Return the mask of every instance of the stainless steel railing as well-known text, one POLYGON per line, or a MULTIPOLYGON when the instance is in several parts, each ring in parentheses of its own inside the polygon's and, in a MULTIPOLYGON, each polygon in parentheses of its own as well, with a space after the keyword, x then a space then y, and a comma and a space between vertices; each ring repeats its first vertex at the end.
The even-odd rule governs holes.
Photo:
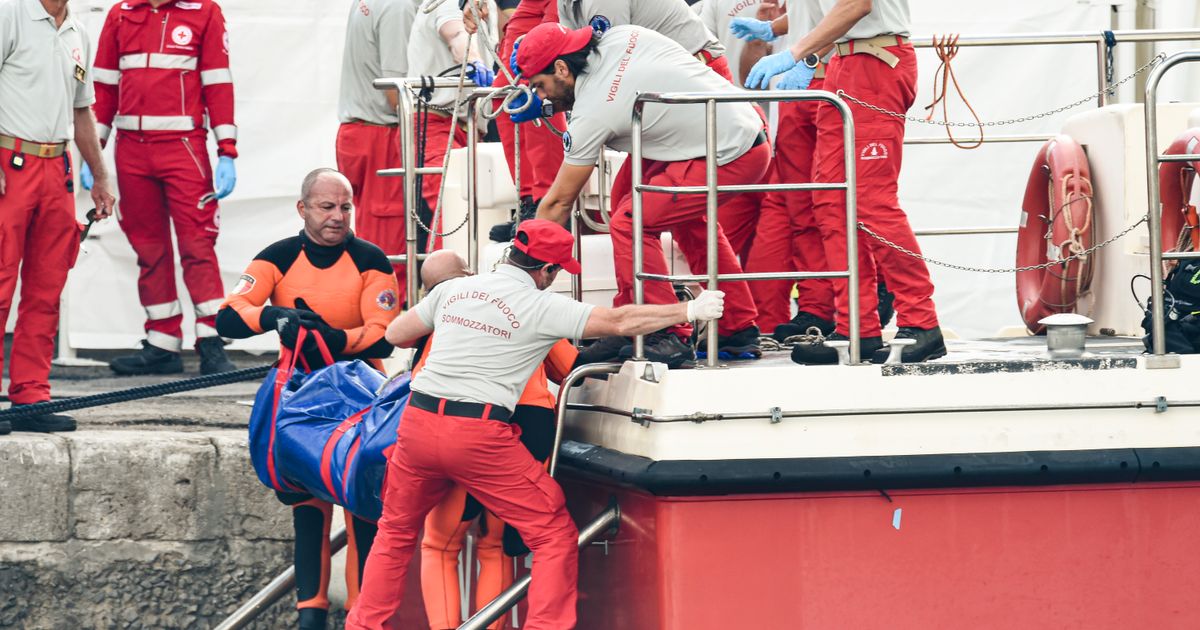
POLYGON ((1200 159, 1200 155, 1161 155, 1158 150, 1157 116, 1158 86, 1164 74, 1171 69, 1183 63, 1200 62, 1200 49, 1172 54, 1150 72, 1145 88, 1145 125, 1148 229, 1149 233, 1152 325, 1152 355, 1147 358, 1147 368, 1178 368, 1180 364, 1179 356, 1165 353, 1165 339, 1163 260, 1200 259, 1200 252, 1163 252, 1159 176, 1160 164, 1166 162, 1192 161, 1200 159))
MULTIPOLYGON (((634 302, 641 305, 644 300, 644 280, 686 282, 706 280, 708 290, 717 289, 718 281, 832 278, 846 278, 848 283, 849 337, 849 364, 859 363, 860 330, 858 290, 858 250, 854 122, 849 108, 843 100, 826 91, 798 90, 800 91, 740 92, 645 93, 638 95, 634 105, 631 161, 632 182, 633 280, 634 302), (717 270, 718 193, 785 191, 790 190, 844 190, 846 194, 846 235, 847 267, 846 271, 719 274, 717 270), (825 101, 837 109, 842 118, 845 178, 843 182, 765 184, 753 185, 719 185, 717 181, 716 103, 759 102, 764 101, 825 101), (680 194, 707 194, 707 273, 703 275, 662 275, 646 274, 643 269, 643 196, 644 192, 680 194), (643 184, 642 161, 643 108, 649 103, 664 105, 705 104, 706 162, 706 184, 702 186, 656 186, 643 184)), ((717 327, 710 323, 707 333, 707 367, 717 367, 717 327)), ((645 360, 643 335, 634 338, 634 360, 645 360)))

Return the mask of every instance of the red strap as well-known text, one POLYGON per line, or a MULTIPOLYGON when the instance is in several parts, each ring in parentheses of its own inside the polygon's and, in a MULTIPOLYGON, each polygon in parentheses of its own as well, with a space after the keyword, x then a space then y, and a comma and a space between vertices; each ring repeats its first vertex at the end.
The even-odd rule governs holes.
POLYGON ((345 466, 343 471, 342 500, 343 507, 347 501, 349 480, 351 467, 361 444, 362 437, 360 433, 353 442, 347 455, 345 466))
POLYGON ((332 433, 326 443, 323 451, 320 469, 322 480, 331 497, 337 498, 338 494, 334 488, 332 479, 331 462, 334 450, 342 435, 346 433, 349 429, 361 421, 365 414, 372 407, 368 407, 358 412, 341 422, 332 433))

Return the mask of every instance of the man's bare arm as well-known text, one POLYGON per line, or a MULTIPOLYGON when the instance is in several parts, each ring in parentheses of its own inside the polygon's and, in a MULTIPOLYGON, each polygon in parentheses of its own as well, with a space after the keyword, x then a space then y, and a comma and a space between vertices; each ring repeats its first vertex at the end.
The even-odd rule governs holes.
POLYGON ((811 54, 818 54, 827 50, 859 21, 872 11, 872 0, 838 0, 830 12, 808 33, 791 46, 790 51, 794 59, 801 60, 811 54))
POLYGON ((414 342, 432 333, 433 329, 425 325, 424 323, 414 311, 410 310, 395 318, 388 326, 385 333, 385 339, 394 346, 405 348, 412 347, 414 342))
POLYGON ((83 159, 91 169, 95 182, 91 191, 91 195, 99 219, 107 218, 112 213, 116 198, 111 193, 108 173, 102 157, 101 149, 95 125, 95 119, 90 107, 74 108, 74 138, 83 159))
POLYGON ((557 222, 562 225, 566 225, 570 217, 571 209, 595 167, 591 165, 581 166, 564 163, 560 168, 552 185, 538 207, 537 218, 546 219, 557 222))

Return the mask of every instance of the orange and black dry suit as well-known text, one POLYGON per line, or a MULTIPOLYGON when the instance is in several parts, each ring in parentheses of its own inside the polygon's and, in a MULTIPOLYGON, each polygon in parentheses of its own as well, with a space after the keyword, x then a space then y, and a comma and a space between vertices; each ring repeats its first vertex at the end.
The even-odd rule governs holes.
MULTIPOLYGON (((477 545, 477 555, 480 565, 475 594, 475 610, 480 609, 513 583, 513 562, 504 556, 520 556, 528 552, 516 531, 506 525, 459 486, 454 486, 426 517, 421 545, 421 581, 426 613, 432 630, 457 628, 461 623, 458 559, 466 533, 472 522, 478 518, 480 535, 477 545)), ((560 383, 571 370, 578 355, 576 348, 564 339, 552 347, 543 363, 532 375, 515 408, 510 421, 519 427, 521 441, 538 461, 544 462, 549 458, 553 445, 555 426, 555 396, 549 391, 547 378, 560 383)), ((428 341, 427 337, 414 364, 413 374, 423 367, 428 341)), ((490 626, 490 630, 506 629, 509 616, 505 616, 490 626)))
MULTIPOLYGON (((265 305, 292 309, 300 299, 334 329, 324 336, 336 360, 362 359, 381 369, 381 358, 389 356, 393 348, 383 338, 386 327, 398 312, 397 283, 383 251, 374 245, 351 235, 339 246, 323 246, 312 242, 302 230, 299 235, 273 243, 254 258, 218 312, 216 323, 219 335, 229 338, 246 338, 274 328, 274 311, 265 305)), ((328 545, 332 505, 307 494, 276 493, 280 501, 292 507, 295 532, 295 562, 298 608, 329 609, 328 591, 330 554, 328 545)), ((346 513, 348 534, 346 573, 348 600, 345 607, 349 611, 358 595, 362 570, 375 534, 375 524, 346 513)))

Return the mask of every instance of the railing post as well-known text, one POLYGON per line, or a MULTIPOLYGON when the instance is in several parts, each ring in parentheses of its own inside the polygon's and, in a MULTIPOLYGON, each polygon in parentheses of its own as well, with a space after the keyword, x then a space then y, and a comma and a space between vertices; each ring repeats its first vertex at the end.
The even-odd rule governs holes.
POLYGON ((852 113, 847 104, 839 98, 835 97, 834 105, 838 108, 843 120, 843 128, 846 226, 847 278, 848 325, 849 339, 849 365, 860 363, 861 329, 859 294, 857 196, 856 167, 855 154, 855 134, 852 113))
POLYGON ((1144 106, 1148 227, 1150 254, 1152 356, 1147 358, 1146 368, 1178 368, 1180 364, 1178 355, 1167 355, 1165 344, 1162 225, 1161 220, 1161 204, 1159 184, 1160 156, 1158 146, 1157 121, 1157 89, 1163 75, 1171 68, 1180 63, 1200 61, 1200 51, 1186 51, 1171 55, 1151 70, 1147 78, 1144 95, 1144 106))
POLYGON ((1102 34, 1096 42, 1098 61, 1098 77, 1099 95, 1097 105, 1098 108, 1102 108, 1108 104, 1107 80, 1109 64, 1107 54, 1107 44, 1102 34))
MULTIPOLYGON (((716 116, 716 100, 711 98, 705 101, 706 183, 708 189, 706 195, 707 243, 707 290, 714 290, 718 289, 718 241, 719 225, 718 220, 716 116)), ((718 320, 707 321, 706 340, 706 366, 712 368, 718 366, 718 320)))
POLYGON ((409 309, 416 304, 418 292, 418 227, 416 219, 420 194, 416 185, 418 171, 416 153, 416 132, 415 105, 411 90, 406 86, 399 90, 398 109, 402 159, 404 167, 404 197, 406 236, 406 257, 405 268, 406 302, 409 309))
MULTIPOLYGON (((574 206, 574 215, 570 217, 570 228, 573 238, 572 252, 575 260, 582 261, 581 230, 582 213, 587 212, 583 204, 582 199, 577 199, 574 206)), ((582 281, 582 268, 580 274, 571 274, 571 290, 573 299, 580 302, 583 300, 582 281)))
MULTIPOLYGON (((627 159, 632 160, 631 168, 632 190, 632 235, 633 299, 635 304, 643 304, 644 298, 643 281, 640 277, 643 271, 643 204, 642 193, 639 189, 642 184, 642 145, 643 103, 635 100, 632 116, 631 154, 627 159)), ((644 361, 644 335, 636 335, 633 341, 633 361, 644 361)))

